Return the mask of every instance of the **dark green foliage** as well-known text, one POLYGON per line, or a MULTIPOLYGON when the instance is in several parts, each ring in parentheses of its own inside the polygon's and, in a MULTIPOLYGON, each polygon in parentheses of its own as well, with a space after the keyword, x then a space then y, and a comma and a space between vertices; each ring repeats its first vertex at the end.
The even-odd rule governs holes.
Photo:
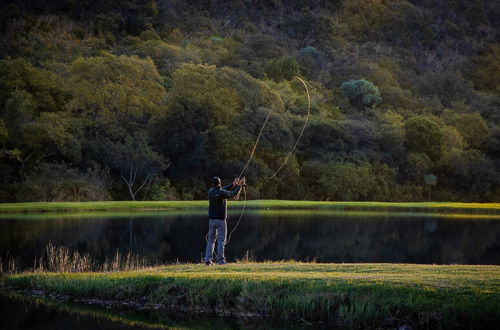
POLYGON ((363 109, 374 106, 383 101, 380 95, 380 92, 376 86, 372 83, 364 79, 359 80, 352 80, 342 83, 341 88, 344 94, 349 100, 351 104, 359 109, 363 109))
POLYGON ((414 117, 409 119, 404 123, 405 137, 405 143, 408 150, 412 152, 422 153, 428 156, 431 160, 438 160, 441 156, 443 144, 443 135, 439 126, 431 120, 423 117, 414 117))
POLYGON ((483 145, 487 138, 489 134, 489 129, 486 122, 479 113, 459 113, 448 111, 443 115, 444 119, 450 126, 455 127, 464 139, 468 146, 473 148, 480 149, 483 145))
POLYGON ((494 164, 482 154, 476 150, 471 150, 461 153, 456 159, 453 165, 453 168, 455 176, 455 180, 453 180, 453 184, 464 191, 472 194, 484 192, 488 191, 493 186, 498 185, 499 178, 495 173, 494 164))
POLYGON ((108 172, 100 169, 88 169, 86 173, 83 173, 62 163, 43 163, 38 166, 29 174, 25 176, 17 188, 18 200, 26 202, 33 201, 44 201, 48 202, 65 201, 100 201, 110 199, 109 192, 111 185, 111 179, 108 172))
MULTIPOLYGON (((0 110, 6 111, 8 107, 14 111, 21 107, 20 103, 25 103, 29 102, 32 113, 27 115, 35 115, 41 112, 52 112, 61 111, 67 98, 62 87, 59 77, 48 71, 35 68, 32 64, 21 58, 15 59, 5 59, 0 61, 0 110)), ((12 113, 1 113, 8 117, 12 113)))
POLYGON ((275 81, 278 82, 284 79, 289 80, 298 75, 299 73, 299 65, 293 57, 289 56, 284 56, 279 58, 270 60, 266 65, 266 72, 269 78, 271 78, 275 81))
POLYGON ((216 174, 227 179, 239 175, 267 115, 272 112, 248 171, 250 197, 257 198, 388 200, 424 200, 429 197, 424 175, 434 174, 438 179, 431 192, 434 199, 498 201, 500 166, 498 68, 500 18, 496 1, 366 1, 358 0, 301 2, 297 1, 157 1, 153 0, 49 1, 4 1, 0 6, 0 188, 0 201, 28 199, 82 199, 205 199, 207 179, 216 174), (296 151, 276 179, 267 179, 281 164, 304 126, 307 103, 304 87, 294 76, 306 79, 311 95, 311 118, 296 151), (101 194, 87 194, 88 169, 105 174, 112 188, 101 194), (56 193, 27 189, 30 181, 42 180, 41 176, 48 178, 44 185, 56 193), (130 165, 138 171, 134 182, 130 175, 130 165), (74 191, 64 191, 62 181, 74 191))
POLYGON ((359 165, 347 162, 343 162, 335 163, 331 162, 326 164, 314 163, 307 164, 307 173, 317 173, 314 179, 310 192, 318 198, 322 200, 343 200, 364 201, 368 200, 383 201, 389 200, 393 198, 394 190, 394 171, 385 165, 377 164, 373 166, 367 163, 362 163, 359 165))
POLYGON ((424 182, 425 176, 429 172, 433 165, 432 161, 429 158, 426 154, 422 153, 415 153, 411 152, 407 154, 405 165, 404 168, 405 179, 412 181, 415 183, 420 184, 424 182))
POLYGON ((300 68, 302 74, 309 79, 319 81, 323 81, 326 74, 328 63, 326 60, 325 54, 314 47, 308 46, 299 51, 297 58, 300 68))
POLYGON ((6 141, 8 137, 8 133, 7 128, 6 128, 4 123, 3 120, 0 119, 0 145, 2 145, 3 146, 6 141))
POLYGON ((477 89, 488 90, 498 92, 500 91, 500 45, 494 44, 486 51, 485 51, 483 55, 473 59, 472 64, 473 64, 470 73, 472 77, 474 84, 477 89))
POLYGON ((425 95, 430 95, 434 94, 439 100, 443 107, 453 107, 453 102, 468 102, 472 97, 472 83, 464 78, 460 72, 452 71, 441 71, 439 72, 430 72, 423 76, 422 79, 419 83, 421 93, 425 95))
POLYGON ((241 52, 251 58, 255 57, 260 58, 269 59, 278 57, 284 54, 285 50, 278 44, 276 40, 269 36, 265 35, 250 35, 242 47, 241 52))

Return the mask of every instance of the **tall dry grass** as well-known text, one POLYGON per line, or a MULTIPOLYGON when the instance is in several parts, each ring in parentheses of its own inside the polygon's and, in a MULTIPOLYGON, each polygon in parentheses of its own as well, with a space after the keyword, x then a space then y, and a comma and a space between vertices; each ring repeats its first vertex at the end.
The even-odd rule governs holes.
POLYGON ((0 274, 15 274, 23 271, 34 272, 87 272, 91 271, 102 272, 125 271, 140 269, 152 266, 146 259, 130 252, 123 254, 117 250, 115 254, 111 257, 107 257, 102 261, 88 253, 81 253, 64 246, 59 246, 55 245, 50 241, 39 258, 35 258, 32 269, 30 267, 22 269, 16 265, 16 260, 8 255, 3 261, 0 257, 0 274))
POLYGON ((0 275, 5 274, 5 273, 9 274, 17 272, 17 268, 16 266, 15 259, 14 259, 7 257, 5 261, 0 257, 0 275))

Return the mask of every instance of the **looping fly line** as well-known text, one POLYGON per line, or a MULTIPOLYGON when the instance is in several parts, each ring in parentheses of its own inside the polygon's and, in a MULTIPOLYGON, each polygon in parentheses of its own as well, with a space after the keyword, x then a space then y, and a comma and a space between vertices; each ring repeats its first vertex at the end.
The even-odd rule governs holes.
MULTIPOLYGON (((304 85, 307 94, 308 102, 307 114, 306 119, 300 133, 295 143, 290 150, 284 160, 279 167, 268 179, 274 178, 281 170, 288 161, 294 152, 297 147, 299 142, 303 135, 310 118, 311 103, 310 94, 307 85, 304 80, 297 76, 293 77, 297 79, 304 85)), ((249 158, 245 164, 238 178, 242 178, 248 169, 251 162, 254 156, 264 130, 270 118, 273 111, 272 107, 270 111, 269 111, 259 132, 253 147, 249 158)))
MULTIPOLYGON (((308 101, 308 106, 306 119, 301 131, 295 143, 290 150, 282 163, 279 167, 268 179, 274 178, 281 170, 287 162, 297 147, 299 142, 303 135, 307 125, 310 118, 311 102, 309 91, 307 85, 304 80, 297 76, 293 77, 297 79, 305 86, 308 101)), ((238 178, 242 178, 246 173, 257 148, 259 142, 263 133, 263 131, 269 120, 273 111, 273 108, 271 108, 267 115, 263 124, 259 132, 251 152, 250 156, 242 170, 238 178)), ((243 216, 245 210, 247 198, 246 193, 245 187, 243 185, 242 189, 244 194, 244 199, 243 203, 242 210, 236 223, 234 227, 230 232, 227 239, 224 244, 226 245, 230 242, 232 233, 236 230, 243 216)), ((237 200, 239 197, 239 193, 236 198, 237 200)))
POLYGON ((295 143, 289 152, 285 159, 280 166, 275 172, 273 175, 271 175, 269 179, 271 179, 275 177, 281 170, 289 159, 295 150, 300 140, 303 135, 307 125, 310 117, 310 113, 311 103, 310 96, 308 88, 306 84, 300 77, 296 76, 294 77, 301 81, 304 86, 305 87, 308 99, 308 109, 306 119, 301 131, 295 143))

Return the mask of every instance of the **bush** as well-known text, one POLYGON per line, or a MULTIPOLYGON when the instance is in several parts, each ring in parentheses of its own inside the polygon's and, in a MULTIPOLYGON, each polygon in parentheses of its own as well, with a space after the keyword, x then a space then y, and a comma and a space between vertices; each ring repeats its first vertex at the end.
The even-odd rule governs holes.
POLYGON ((315 167, 318 172, 322 173, 312 187, 318 185, 322 194, 321 199, 330 200, 340 200, 363 201, 371 200, 384 201, 391 200, 394 196, 395 189, 394 178, 395 171, 384 164, 372 165, 368 163, 363 163, 359 165, 347 162, 331 163, 324 164, 316 164, 315 167))
POLYGON ((284 79, 289 80, 295 76, 299 74, 299 65, 297 61, 293 57, 289 56, 284 56, 277 59, 273 59, 268 62, 266 66, 266 73, 268 76, 270 78, 277 82, 278 82, 284 79))
POLYGON ((441 157, 443 142, 443 135, 440 127, 433 121, 427 118, 421 117, 414 117, 409 119, 404 123, 405 137, 405 144, 407 149, 412 152, 421 153, 425 154, 432 160, 436 160, 441 157))
POLYGON ((492 161, 476 150, 469 150, 459 154, 452 166, 453 180, 453 184, 468 193, 479 194, 485 193, 495 187, 499 187, 500 183, 498 172, 495 171, 495 167, 492 161))
POLYGON ((176 190, 170 183, 169 179, 157 179, 152 185, 150 189, 149 200, 159 201, 166 200, 179 200, 179 196, 176 190))
POLYGON ((379 89, 372 83, 364 79, 358 80, 352 80, 345 82, 341 84, 341 88, 344 94, 349 100, 351 104, 359 109, 363 109, 374 106, 382 102, 379 89))
POLYGON ((405 175, 405 181, 407 180, 413 182, 417 184, 423 184, 425 174, 427 174, 433 165, 432 162, 426 154, 421 153, 417 153, 409 152, 406 158, 405 166, 403 168, 403 172, 405 175))
POLYGON ((487 139, 489 135, 489 130, 486 122, 479 113, 463 113, 463 114, 450 111, 445 111, 444 118, 447 123, 457 129, 467 143, 467 145, 473 148, 480 149, 487 139))
POLYGON ((471 71, 471 76, 473 80, 476 89, 485 90, 495 92, 500 92, 500 64, 499 60, 500 54, 500 45, 493 44, 483 55, 478 57, 473 60, 473 67, 471 71))
POLYGON ((83 173, 62 163, 42 163, 32 172, 25 176, 18 189, 17 197, 18 201, 41 201, 46 202, 69 201, 100 201, 109 199, 109 191, 112 184, 109 175, 109 171, 100 169, 100 168, 88 170, 87 173, 83 173))

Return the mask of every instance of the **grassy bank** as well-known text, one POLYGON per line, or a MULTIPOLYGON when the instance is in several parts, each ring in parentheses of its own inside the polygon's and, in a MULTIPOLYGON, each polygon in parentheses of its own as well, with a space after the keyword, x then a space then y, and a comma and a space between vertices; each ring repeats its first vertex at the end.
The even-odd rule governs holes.
POLYGON ((3 282, 19 288, 41 290, 78 297, 138 302, 146 305, 181 306, 196 310, 207 310, 225 313, 250 313, 279 319, 338 322, 345 324, 352 322, 372 326, 394 326, 405 324, 421 327, 479 327, 492 326, 500 321, 500 266, 454 266, 387 264, 318 264, 296 263, 255 263, 208 267, 201 265, 174 265, 129 272, 97 273, 28 273, 4 276, 3 282))
MULTIPOLYGON (((246 203, 246 207, 252 209, 273 209, 277 210, 290 209, 346 210, 347 211, 355 210, 366 211, 394 211, 459 213, 479 213, 500 214, 500 203, 461 203, 439 202, 405 203, 379 202, 332 202, 308 201, 263 200, 251 200, 246 203)), ((107 210, 111 211, 122 210, 170 210, 205 209, 208 205, 208 201, 106 201, 104 202, 44 202, 22 203, 0 203, 0 213, 37 212, 50 212, 89 211, 107 210)), ((244 205, 242 201, 238 201, 229 203, 231 208, 240 208, 244 205)))

